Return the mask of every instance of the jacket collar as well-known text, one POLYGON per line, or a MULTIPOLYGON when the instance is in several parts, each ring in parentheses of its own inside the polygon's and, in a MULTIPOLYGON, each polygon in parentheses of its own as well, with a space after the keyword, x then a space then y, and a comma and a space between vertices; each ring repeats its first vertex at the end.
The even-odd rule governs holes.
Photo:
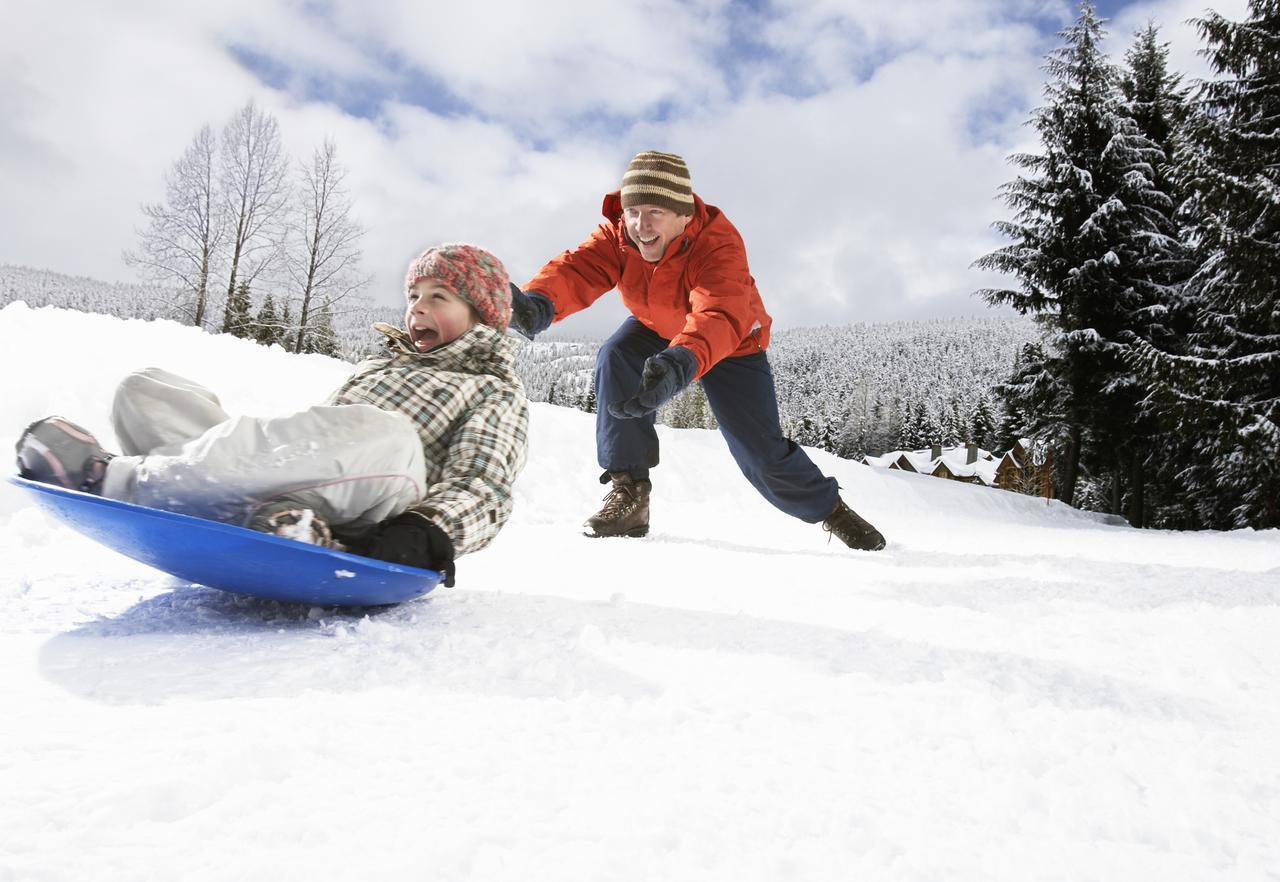
POLYGON ((387 346, 393 356, 412 356, 415 360, 438 369, 467 373, 507 375, 513 371, 514 354, 512 345, 505 335, 488 325, 478 324, 452 341, 422 353, 413 346, 409 334, 402 328, 378 321, 372 327, 385 336, 387 346))
MULTIPOLYGON (((694 197, 694 213, 679 239, 670 246, 662 259, 687 251, 707 224, 713 219, 713 211, 718 215, 718 210, 706 205, 695 192, 694 197)), ((616 228, 623 247, 639 253, 638 247, 628 233, 623 217, 620 190, 606 194, 603 201, 602 210, 603 216, 616 228)))

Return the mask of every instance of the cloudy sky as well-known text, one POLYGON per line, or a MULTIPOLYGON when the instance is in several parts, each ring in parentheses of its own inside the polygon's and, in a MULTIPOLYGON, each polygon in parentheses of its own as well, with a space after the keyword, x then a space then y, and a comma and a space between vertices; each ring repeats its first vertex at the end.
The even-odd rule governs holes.
MULTIPOLYGON (((754 275, 778 327, 989 314, 973 290, 991 281, 968 266, 999 243, 989 224, 1006 214, 995 190, 1014 174, 1005 157, 1035 145, 1024 123, 1041 98, 1043 57, 1078 9, 1061 0, 751 0, 660 0, 629 4, 572 0, 448 3, 363 0, 121 0, 0 0, 0 261, 113 280, 134 279, 119 255, 135 246, 140 204, 161 199, 164 174, 204 123, 219 128, 250 98, 277 117, 288 152, 306 158, 327 136, 335 139, 366 234, 363 255, 376 299, 395 302, 407 260, 429 243, 464 240, 490 247, 521 283, 551 256, 580 242, 599 220, 600 203, 637 150, 654 148, 683 154, 700 196, 723 209, 744 234, 754 275)), ((1210 5, 1204 0, 1102 1, 1113 57, 1121 58, 1135 30, 1153 18, 1171 44, 1174 69, 1204 76, 1197 36, 1184 22, 1210 5)), ((623 315, 614 295, 561 327, 570 333, 606 333, 623 315)), ((1244 18, 1246 0, 1215 0, 1212 7, 1232 18, 1244 18)))

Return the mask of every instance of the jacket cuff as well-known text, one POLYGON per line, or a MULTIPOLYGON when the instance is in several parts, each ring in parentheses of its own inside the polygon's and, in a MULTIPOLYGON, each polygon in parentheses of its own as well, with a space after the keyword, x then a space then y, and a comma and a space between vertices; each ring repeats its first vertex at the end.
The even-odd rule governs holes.
POLYGON ((680 372, 681 386, 687 386, 697 374, 698 370, 697 358, 691 350, 683 346, 675 345, 667 348, 664 353, 677 368, 680 372))

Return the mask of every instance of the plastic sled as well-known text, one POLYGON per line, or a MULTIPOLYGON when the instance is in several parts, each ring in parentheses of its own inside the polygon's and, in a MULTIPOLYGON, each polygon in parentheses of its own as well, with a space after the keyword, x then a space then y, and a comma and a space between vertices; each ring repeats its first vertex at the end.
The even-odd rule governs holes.
POLYGON ((372 606, 398 603, 423 595, 437 586, 443 577, 439 572, 383 562, 222 523, 118 501, 11 476, 10 482, 30 495, 47 512, 80 533, 120 553, 169 574, 203 586, 280 601, 327 606, 372 606))

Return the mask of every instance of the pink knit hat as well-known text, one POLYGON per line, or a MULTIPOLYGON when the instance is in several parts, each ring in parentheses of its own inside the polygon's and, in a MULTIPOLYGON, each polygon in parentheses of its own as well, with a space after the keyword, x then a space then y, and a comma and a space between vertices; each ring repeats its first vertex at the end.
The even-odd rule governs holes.
POLYGON ((494 255, 474 245, 455 243, 448 243, 429 248, 411 262, 406 275, 406 291, 423 278, 439 281, 473 306, 484 323, 503 333, 507 329, 511 314, 511 299, 509 276, 503 265, 494 255))

